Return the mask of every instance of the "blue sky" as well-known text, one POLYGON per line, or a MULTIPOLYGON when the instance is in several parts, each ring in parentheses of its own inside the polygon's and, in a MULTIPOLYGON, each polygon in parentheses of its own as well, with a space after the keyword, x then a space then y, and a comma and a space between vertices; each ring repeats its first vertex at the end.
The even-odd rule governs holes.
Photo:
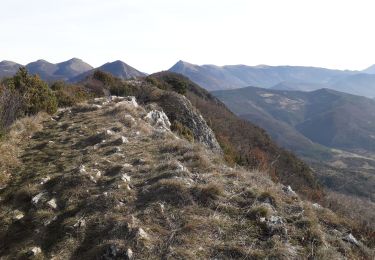
POLYGON ((52 62, 59 62, 75 57, 81 58, 96 67, 108 61, 120 59, 141 70, 149 73, 167 69, 180 59, 199 64, 294 65, 306 65, 345 69, 362 69, 375 63, 375 36, 373 27, 375 23, 375 4, 369 0, 218 0, 51 0, 1 0, 0 33, 0 60, 13 60, 24 64, 42 58, 52 62))

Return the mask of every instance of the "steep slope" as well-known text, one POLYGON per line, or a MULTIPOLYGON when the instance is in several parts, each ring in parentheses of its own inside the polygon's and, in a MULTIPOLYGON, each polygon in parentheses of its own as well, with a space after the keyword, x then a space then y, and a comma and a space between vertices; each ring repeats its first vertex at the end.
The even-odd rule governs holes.
POLYGON ((333 189, 366 197, 375 200, 372 187, 375 183, 375 124, 375 104, 374 100, 325 89, 311 92, 289 91, 282 91, 249 87, 242 89, 212 92, 234 112, 244 118, 265 128, 279 144, 301 155, 316 169, 322 183, 333 189), (349 178, 353 181, 348 182, 349 178))
POLYGON ((5 60, 0 62, 0 79, 4 77, 9 77, 14 75, 22 65, 19 64, 11 61, 5 61, 5 60))
POLYGON ((128 79, 142 77, 146 76, 146 74, 137 70, 134 68, 123 62, 123 61, 118 60, 113 62, 109 62, 99 67, 81 74, 77 76, 70 79, 71 82, 78 82, 83 80, 94 73, 97 70, 109 73, 115 77, 122 79, 128 79))
POLYGON ((212 93, 216 96, 231 108, 236 114, 244 116, 251 113, 253 114, 266 113, 276 119, 289 125, 306 137, 315 142, 325 146, 348 150, 353 149, 362 149, 375 152, 375 140, 372 136, 375 134, 375 103, 373 100, 358 96, 351 95, 327 89, 324 89, 311 92, 283 91, 272 90, 249 87, 241 89, 228 91, 218 91, 212 93))
POLYGON ((320 259, 371 259, 371 252, 362 242, 354 238, 360 235, 348 233, 348 222, 339 218, 329 210, 302 200, 289 188, 274 184, 265 174, 227 167, 218 156, 200 146, 179 138, 168 129, 168 120, 163 113, 137 106, 133 98, 111 99, 98 99, 88 104, 60 111, 52 120, 48 117, 42 124, 44 128, 22 144, 21 166, 15 170, 11 184, 0 192, 0 256, 5 259, 33 257, 39 259, 233 259, 251 258, 300 259, 310 257, 320 259))

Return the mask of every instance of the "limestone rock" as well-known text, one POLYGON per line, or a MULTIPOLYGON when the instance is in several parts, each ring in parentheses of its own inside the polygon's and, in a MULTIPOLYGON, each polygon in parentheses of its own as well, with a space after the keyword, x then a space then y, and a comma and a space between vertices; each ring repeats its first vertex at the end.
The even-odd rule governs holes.
POLYGON ((359 246, 359 243, 357 239, 350 233, 344 237, 343 240, 351 243, 357 246, 359 246))
POLYGON ((57 203, 55 198, 53 198, 47 202, 47 205, 53 209, 57 209, 57 203))
POLYGON ((153 126, 157 128, 168 130, 170 130, 171 123, 170 122, 167 116, 163 111, 153 110, 152 110, 145 116, 145 120, 147 121, 153 126))
POLYGON ((36 206, 41 200, 44 196, 46 193, 44 192, 42 192, 38 194, 33 197, 31 201, 32 201, 32 204, 36 206))
POLYGON ((282 189, 287 195, 292 196, 297 196, 297 195, 293 190, 291 187, 292 186, 287 185, 289 186, 284 186, 282 189))

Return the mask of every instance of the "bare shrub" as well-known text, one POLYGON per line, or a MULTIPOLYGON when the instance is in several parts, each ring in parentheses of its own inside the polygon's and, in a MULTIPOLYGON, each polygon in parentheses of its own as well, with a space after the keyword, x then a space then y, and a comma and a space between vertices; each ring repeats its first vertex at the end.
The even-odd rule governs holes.
POLYGON ((41 122, 45 115, 46 114, 39 114, 35 116, 23 118, 15 122, 10 128, 9 132, 2 142, 0 142, 0 186, 5 185, 9 180, 11 176, 13 169, 19 165, 19 160, 18 158, 22 144, 33 133, 41 129, 42 127, 41 122))
POLYGON ((7 88, 0 86, 0 132, 4 131, 20 116, 22 107, 23 107, 23 102, 21 97, 19 93, 15 91, 13 91, 7 88))

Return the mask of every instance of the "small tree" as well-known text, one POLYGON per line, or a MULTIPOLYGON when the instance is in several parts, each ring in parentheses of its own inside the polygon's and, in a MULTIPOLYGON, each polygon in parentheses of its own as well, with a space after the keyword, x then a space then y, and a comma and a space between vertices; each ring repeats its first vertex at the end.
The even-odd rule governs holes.
POLYGON ((7 89, 8 88, 12 91, 17 91, 20 95, 23 101, 24 106, 23 109, 24 113, 28 115, 35 114, 40 111, 44 111, 51 114, 57 111, 57 102, 56 98, 48 86, 47 83, 40 79, 40 77, 36 75, 30 75, 24 67, 21 67, 15 76, 6 80, 7 89))

